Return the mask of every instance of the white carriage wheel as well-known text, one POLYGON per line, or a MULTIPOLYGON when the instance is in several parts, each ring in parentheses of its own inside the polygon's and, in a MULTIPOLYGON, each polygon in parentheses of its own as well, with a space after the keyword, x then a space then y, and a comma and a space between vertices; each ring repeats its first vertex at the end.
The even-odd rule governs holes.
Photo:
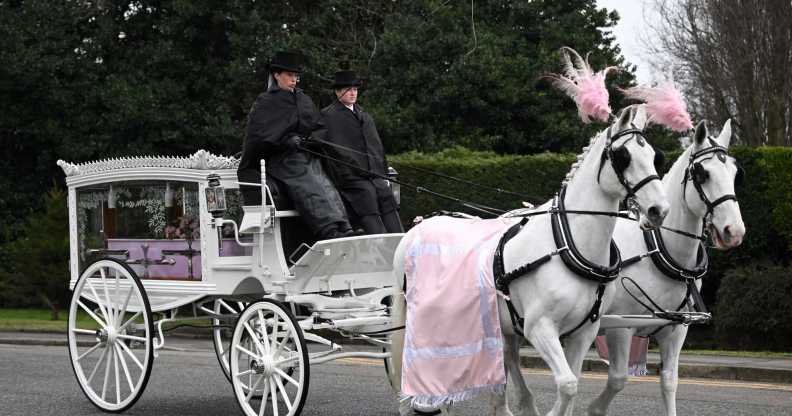
POLYGON ((300 414, 308 393, 309 381, 309 367, 308 354, 302 330, 289 310, 279 302, 267 299, 250 304, 242 313, 236 323, 231 343, 230 358, 231 375, 234 392, 243 413, 249 416, 295 416, 300 414))
POLYGON ((121 412, 132 406, 143 393, 150 375, 153 362, 153 329, 151 308, 143 286, 133 270, 127 265, 115 259, 100 259, 90 265, 81 275, 73 291, 70 307, 68 326, 68 345, 71 363, 79 385, 86 396, 96 407, 108 412, 121 412))
MULTIPOLYGON (((213 343, 215 352, 222 371, 226 378, 231 382, 229 362, 229 355, 231 339, 232 329, 220 326, 230 324, 227 320, 213 318, 213 343)), ((248 303, 224 299, 218 299, 214 301, 214 313, 224 315, 233 314, 238 318, 239 314, 247 307, 248 303)))

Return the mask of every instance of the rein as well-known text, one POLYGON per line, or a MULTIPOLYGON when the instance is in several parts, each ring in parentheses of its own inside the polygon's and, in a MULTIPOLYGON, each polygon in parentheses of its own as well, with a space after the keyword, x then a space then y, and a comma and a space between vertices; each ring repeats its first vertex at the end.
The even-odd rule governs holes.
MULTIPOLYGON (((538 200, 538 198, 496 187, 481 184, 430 170, 408 165, 401 165, 410 170, 423 173, 472 186, 482 189, 493 191, 497 193, 515 196, 532 203, 538 200)), ((361 155, 368 156, 368 153, 364 152, 345 146, 325 140, 314 138, 309 138, 310 141, 315 142, 349 152, 361 155)))
POLYGON ((454 202, 479 212, 494 216, 502 215, 505 211, 501 209, 487 206, 458 198, 437 192, 424 187, 408 183, 361 168, 354 164, 322 153, 314 151, 303 146, 299 146, 300 150, 320 158, 326 159, 357 170, 361 172, 365 173, 371 177, 387 180, 412 189, 419 193, 426 193, 436 197, 454 202))

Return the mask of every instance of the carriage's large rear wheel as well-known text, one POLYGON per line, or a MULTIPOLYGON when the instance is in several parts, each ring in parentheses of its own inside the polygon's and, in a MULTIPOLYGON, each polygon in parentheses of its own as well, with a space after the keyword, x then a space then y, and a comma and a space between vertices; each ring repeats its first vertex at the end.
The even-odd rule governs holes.
POLYGON ((121 412, 129 408, 138 400, 145 388, 153 365, 153 330, 151 309, 142 284, 136 274, 129 266, 114 259, 101 259, 90 265, 81 275, 75 286, 70 306, 68 326, 68 348, 73 369, 79 385, 88 399, 100 409, 110 412, 121 412))
POLYGON ((308 353, 302 330, 289 310, 277 301, 266 299, 249 305, 241 314, 235 326, 229 355, 231 377, 235 395, 244 413, 249 416, 271 415, 276 416, 294 416, 299 415, 306 399, 309 385, 309 366, 308 353))
MULTIPOLYGON (((229 361, 230 349, 230 345, 233 332, 233 327, 236 319, 221 319, 213 318, 213 343, 215 352, 222 371, 228 380, 231 382, 229 361)), ((215 299, 213 311, 217 314, 228 315, 236 315, 236 318, 247 307, 248 303, 224 299, 215 299)))

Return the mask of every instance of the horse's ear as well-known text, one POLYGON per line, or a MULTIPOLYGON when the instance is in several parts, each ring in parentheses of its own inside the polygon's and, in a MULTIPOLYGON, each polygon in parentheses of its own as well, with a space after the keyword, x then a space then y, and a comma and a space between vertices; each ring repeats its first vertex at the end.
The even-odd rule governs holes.
POLYGON ((633 118, 632 123, 636 128, 643 129, 645 128, 647 121, 647 116, 646 109, 645 105, 638 105, 635 110, 635 114, 633 118))
POLYGON ((633 110, 634 112, 634 107, 627 107, 621 111, 619 118, 616 124, 617 132, 628 128, 631 122, 634 115, 633 110))
POLYGON ((701 146, 707 138, 708 134, 706 120, 701 120, 698 124, 695 129, 694 138, 694 142, 697 146, 701 146))
POLYGON ((732 136, 731 119, 727 119, 727 121, 725 122, 717 140, 720 145, 727 148, 729 147, 730 141, 732 136))

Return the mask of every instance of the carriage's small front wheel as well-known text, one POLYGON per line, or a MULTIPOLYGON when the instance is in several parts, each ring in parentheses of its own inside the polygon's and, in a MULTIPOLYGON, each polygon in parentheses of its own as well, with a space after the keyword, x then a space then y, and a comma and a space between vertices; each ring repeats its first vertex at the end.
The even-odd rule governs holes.
POLYGON ((241 314, 235 326, 231 342, 229 357, 232 383, 237 400, 245 414, 249 416, 265 415, 280 416, 294 416, 299 415, 306 399, 309 385, 309 365, 308 354, 302 330, 289 310, 277 301, 266 299, 249 305, 241 314))
POLYGON ((143 286, 133 270, 129 266, 114 259, 101 259, 87 267, 75 285, 70 306, 68 326, 68 345, 72 366, 79 385, 89 400, 100 409, 110 412, 121 412, 132 406, 142 394, 148 381, 153 363, 153 329, 151 308, 143 286))

